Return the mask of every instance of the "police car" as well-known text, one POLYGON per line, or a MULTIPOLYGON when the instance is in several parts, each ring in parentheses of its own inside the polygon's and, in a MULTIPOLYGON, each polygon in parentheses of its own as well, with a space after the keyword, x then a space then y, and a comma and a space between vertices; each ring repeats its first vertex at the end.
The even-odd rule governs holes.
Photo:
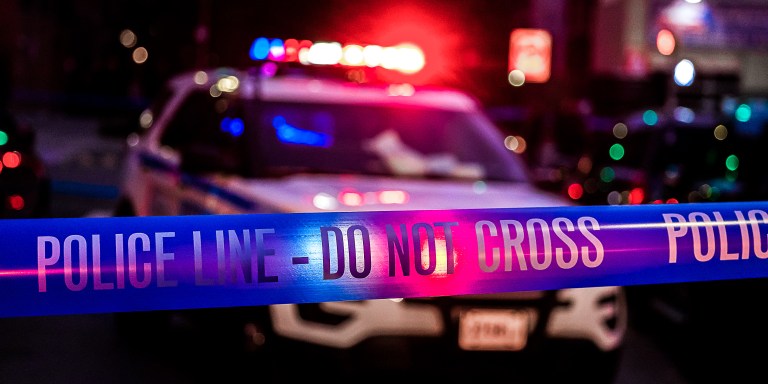
MULTIPOLYGON (((141 132, 129 136, 121 196, 115 215, 183 215, 538 207, 568 205, 566 200, 533 187, 521 158, 505 147, 505 138, 484 114, 477 100, 459 90, 362 81, 366 72, 350 72, 361 68, 333 66, 344 78, 321 74, 266 60, 249 69, 220 68, 183 73, 167 81, 167 92, 140 116, 141 132)), ((163 314, 176 323, 237 332, 251 349, 268 351, 273 363, 262 369, 280 369, 280 377, 303 370, 277 368, 280 362, 302 361, 303 365, 319 361, 339 367, 332 376, 376 366, 386 372, 404 369, 437 378, 439 374, 507 374, 522 379, 526 371, 535 382, 551 376, 609 382, 615 371, 626 329, 626 305, 622 287, 598 287, 550 291, 393 300, 378 300, 258 307, 177 311, 163 314), (311 351, 309 359, 298 358, 299 351, 311 351)))

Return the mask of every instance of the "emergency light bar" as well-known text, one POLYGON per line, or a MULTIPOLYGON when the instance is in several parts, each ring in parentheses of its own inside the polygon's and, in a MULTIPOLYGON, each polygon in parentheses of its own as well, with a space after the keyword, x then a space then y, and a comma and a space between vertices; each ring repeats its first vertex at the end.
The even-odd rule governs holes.
POLYGON ((403 43, 395 46, 385 47, 377 45, 361 45, 355 44, 343 45, 337 42, 314 42, 307 40, 288 39, 284 41, 278 38, 259 37, 252 43, 249 53, 251 59, 260 61, 264 60, 276 62, 296 62, 306 65, 337 65, 351 67, 366 67, 373 68, 378 67, 407 74, 413 74, 419 72, 425 66, 425 56, 420 47, 410 43, 403 43))

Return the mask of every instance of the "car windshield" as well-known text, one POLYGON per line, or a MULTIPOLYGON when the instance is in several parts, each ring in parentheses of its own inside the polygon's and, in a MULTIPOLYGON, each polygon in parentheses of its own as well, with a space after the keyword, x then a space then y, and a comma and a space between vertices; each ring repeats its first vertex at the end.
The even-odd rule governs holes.
POLYGON ((478 127, 479 124, 491 124, 474 114, 430 108, 397 105, 335 104, 255 101, 245 108, 243 136, 249 142, 248 149, 259 148, 249 153, 254 170, 272 175, 285 175, 299 173, 346 173, 388 175, 400 177, 453 178, 523 181, 527 178, 520 161, 514 154, 504 149, 502 137, 489 130, 489 126, 478 127))

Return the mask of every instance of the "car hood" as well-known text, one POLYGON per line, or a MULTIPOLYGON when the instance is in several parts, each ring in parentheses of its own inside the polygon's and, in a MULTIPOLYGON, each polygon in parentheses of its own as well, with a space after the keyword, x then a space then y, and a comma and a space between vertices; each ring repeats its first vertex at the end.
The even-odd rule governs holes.
POLYGON ((525 182, 471 181, 414 179, 353 175, 297 175, 280 179, 228 180, 226 188, 252 203, 256 212, 302 212, 412 210, 544 207, 571 205, 569 201, 554 194, 539 189, 525 182))

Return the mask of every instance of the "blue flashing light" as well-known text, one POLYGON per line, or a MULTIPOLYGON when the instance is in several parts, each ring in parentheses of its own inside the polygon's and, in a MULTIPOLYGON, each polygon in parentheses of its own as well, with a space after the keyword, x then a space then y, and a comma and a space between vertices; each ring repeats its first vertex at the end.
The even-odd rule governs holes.
POLYGON ((270 50, 270 43, 268 39, 264 37, 260 37, 255 39, 251 46, 249 54, 252 60, 263 60, 267 58, 269 54, 270 50))
POLYGON ((270 44, 269 52, 268 55, 269 59, 273 60, 280 61, 284 60, 285 56, 285 48, 283 40, 279 39, 273 39, 270 44))
POLYGON ((276 130, 277 137, 282 142, 286 143, 299 144, 311 146, 324 147, 330 146, 332 139, 332 137, 326 134, 311 131, 298 128, 287 124, 286 119, 282 116, 276 116, 272 122, 273 126, 276 130))
POLYGON ((220 124, 221 130, 225 132, 230 133, 232 136, 237 137, 241 136, 244 130, 244 124, 242 119, 237 117, 233 118, 226 117, 222 119, 220 124))

